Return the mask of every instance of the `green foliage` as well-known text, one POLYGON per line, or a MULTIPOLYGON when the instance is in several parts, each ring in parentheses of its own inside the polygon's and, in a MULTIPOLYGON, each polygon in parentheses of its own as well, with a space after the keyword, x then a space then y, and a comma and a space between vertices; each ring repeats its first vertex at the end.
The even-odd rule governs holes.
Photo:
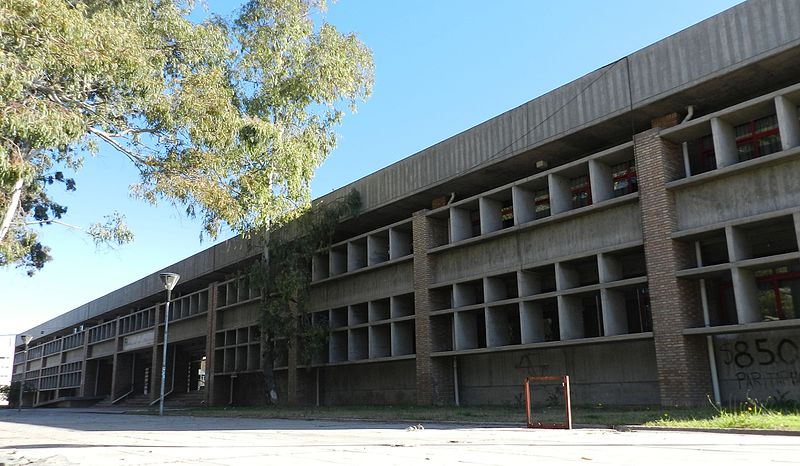
MULTIPOLYGON (((242 233, 256 232, 294 217, 309 203, 312 174, 336 144, 334 128, 341 121, 344 105, 352 109, 371 92, 373 73, 372 53, 353 34, 342 34, 329 24, 313 24, 313 13, 324 8, 324 2, 309 0, 249 0, 231 21, 216 17, 199 25, 186 18, 194 5, 173 0, 81 0, 7 0, 0 7, 0 265, 20 264, 35 272, 49 257, 49 250, 39 242, 30 226, 59 222, 66 209, 50 198, 49 191, 56 181, 73 190, 76 181, 64 179, 62 169, 79 169, 84 154, 96 154, 101 143, 127 157, 140 171, 140 180, 132 189, 133 194, 149 202, 166 201, 184 208, 188 215, 202 218, 204 234, 215 237, 224 224, 242 233)), ((120 214, 114 213, 106 221, 85 229, 96 241, 123 243, 133 239, 120 214)))
MULTIPOLYGON (((0 386, 0 399, 7 401, 12 405, 16 406, 19 401, 19 390, 22 383, 20 382, 13 382, 9 385, 4 385, 0 386)), ((37 391, 31 384, 25 383, 24 393, 34 393, 37 391)))
POLYGON ((265 370, 270 371, 274 360, 281 355, 280 337, 297 344, 298 356, 301 363, 309 363, 313 354, 327 341, 327 329, 312 323, 307 314, 309 289, 311 281, 311 260, 315 252, 330 246, 337 226, 341 219, 356 216, 361 206, 360 194, 354 190, 344 197, 327 204, 317 204, 294 221, 291 237, 282 239, 281 232, 273 233, 266 248, 268 252, 266 261, 258 263, 253 267, 250 278, 253 283, 258 283, 263 291, 263 303, 260 321, 265 370))

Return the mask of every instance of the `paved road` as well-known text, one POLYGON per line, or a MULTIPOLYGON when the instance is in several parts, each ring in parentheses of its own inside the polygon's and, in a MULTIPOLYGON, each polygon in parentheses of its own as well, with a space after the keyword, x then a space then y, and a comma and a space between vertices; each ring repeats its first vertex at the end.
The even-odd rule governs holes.
POLYGON ((407 425, 354 422, 196 418, 185 416, 165 417, 41 409, 23 411, 3 410, 0 414, 0 464, 87 465, 148 465, 181 464, 189 465, 308 464, 375 465, 475 464, 584 465, 738 465, 800 464, 800 437, 673 432, 621 432, 597 429, 579 429, 571 431, 531 430, 520 428, 478 428, 469 426, 427 425, 424 430, 406 430, 407 425))

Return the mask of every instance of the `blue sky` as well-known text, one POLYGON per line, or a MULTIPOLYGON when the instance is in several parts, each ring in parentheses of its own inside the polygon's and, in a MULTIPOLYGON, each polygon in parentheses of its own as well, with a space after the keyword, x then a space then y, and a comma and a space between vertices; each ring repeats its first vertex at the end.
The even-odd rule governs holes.
MULTIPOLYGON (((538 96, 741 2, 737 0, 674 0, 670 2, 643 2, 639 0, 562 0, 557 2, 540 0, 449 1, 413 0, 390 2, 370 0, 338 0, 324 15, 325 20, 343 31, 353 31, 373 50, 376 69, 373 97, 353 115, 347 115, 338 131, 340 144, 317 173, 313 186, 314 197, 322 195, 538 96)), ((20 269, 0 270, 0 333, 19 333, 214 244, 199 241, 200 225, 184 217, 181 209, 164 204, 154 207, 128 197, 128 186, 136 180, 136 171, 121 155, 108 151, 88 161, 76 176, 78 192, 58 194, 57 198, 69 207, 67 222, 84 226, 117 209, 124 213, 137 238, 133 244, 117 249, 97 249, 82 234, 55 226, 41 229, 42 240, 52 247, 54 260, 31 279, 20 269)), ((237 1, 208 1, 209 10, 225 16, 233 12, 237 1)))

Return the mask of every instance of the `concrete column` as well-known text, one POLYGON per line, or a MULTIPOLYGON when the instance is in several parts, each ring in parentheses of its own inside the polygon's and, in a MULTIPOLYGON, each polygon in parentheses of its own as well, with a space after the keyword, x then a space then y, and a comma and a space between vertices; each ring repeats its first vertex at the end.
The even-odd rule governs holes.
POLYGON ((502 203, 497 200, 484 197, 480 197, 479 202, 480 227, 481 235, 502 229, 502 221, 500 212, 502 208, 502 203))
POLYGON ((518 225, 526 223, 535 219, 535 199, 532 192, 518 186, 512 186, 512 200, 514 216, 514 221, 515 225, 518 225))
POLYGON ((502 279, 495 277, 486 277, 483 279, 484 301, 488 303, 502 300, 507 298, 507 291, 504 283, 502 279))
POLYGON ((541 292, 541 278, 538 274, 528 271, 522 270, 518 272, 518 293, 520 297, 530 296, 541 292))
POLYGON ((752 271, 734 266, 731 271, 732 281, 738 321, 741 324, 761 321, 761 316, 760 307, 758 301, 758 294, 756 280, 752 271))
MULTIPOLYGON (((161 305, 157 305, 155 312, 155 325, 153 329, 154 335, 151 358, 151 364, 150 385, 148 390, 151 402, 157 399, 160 395, 161 366, 163 354, 161 344, 163 340, 164 327, 159 325, 162 316, 166 309, 161 305)), ((167 384, 169 383, 169 374, 167 374, 167 384)), ((165 391, 169 390, 169 385, 166 386, 165 391)), ((169 370, 169 361, 167 367, 169 370)))
POLYGON ((363 239, 347 243, 347 271, 353 271, 365 267, 367 264, 367 254, 366 239, 363 239))
POLYGON ((601 202, 610 199, 614 198, 613 185, 613 174, 609 166, 595 159, 589 161, 589 173, 592 196, 593 203, 601 202))
POLYGON ((733 126, 727 122, 716 117, 711 119, 712 135, 717 168, 722 168, 739 162, 735 138, 735 132, 733 126))
POLYGON ((607 336, 624 334, 628 333, 628 323, 624 295, 620 290, 602 289, 600 293, 603 319, 604 335, 607 336))
POLYGON ((468 210, 460 208, 450 208, 450 236, 449 240, 451 243, 472 237, 472 229, 470 217, 470 213, 468 210))
POLYGON ((797 212, 793 214, 793 216, 794 226, 796 235, 797 243, 800 247, 800 212, 797 212))
POLYGON ((572 196, 569 184, 569 180, 565 177, 551 173, 548 176, 548 181, 550 200, 551 214, 555 215, 572 209, 572 196))
MULTIPOLYGON (((94 379, 88 376, 87 358, 89 357, 88 330, 83 331, 83 354, 81 366, 81 381, 78 396, 90 396, 88 391, 93 391, 93 386, 87 391, 87 382, 94 384, 94 379)), ((91 396, 95 395, 93 392, 91 396)))
POLYGON ((784 96, 776 96, 775 103, 781 141, 783 150, 787 150, 795 147, 800 146, 800 121, 798 118, 797 105, 784 96))
POLYGON ((453 368, 453 358, 449 357, 432 358, 432 339, 430 317, 431 304, 429 291, 430 283, 430 258, 427 251, 432 247, 435 233, 433 222, 426 216, 427 210, 423 210, 413 213, 412 222, 413 263, 416 348, 416 386, 417 404, 421 405, 442 404, 455 404, 455 389, 453 368))
POLYGON ((545 341, 543 313, 539 302, 523 302, 520 304, 521 340, 522 344, 545 341))
POLYGON ((208 286, 208 297, 206 347, 206 357, 205 396, 206 406, 212 406, 215 400, 214 395, 214 377, 216 354, 215 350, 216 346, 217 317, 216 286, 216 281, 208 286))
POLYGON ((395 228, 389 228, 389 249, 390 259, 394 259, 405 256, 411 253, 411 237, 408 232, 395 228))
POLYGON ((472 349, 477 348, 478 344, 477 335, 477 311, 468 311, 464 312, 456 312, 454 316, 454 349, 459 350, 472 349))
POLYGON ((558 296, 558 311, 560 339, 565 340, 583 338, 585 333, 583 324, 581 300, 575 296, 558 296))
POLYGON ((555 263, 555 269, 556 287, 559 291, 577 287, 579 284, 579 279, 578 272, 574 269, 569 267, 561 262, 555 263))
POLYGON ((389 258, 389 232, 387 231, 380 235, 369 235, 367 238, 367 255, 368 265, 373 265, 387 261, 389 258))
POLYGON ((601 254, 603 253, 597 255, 599 282, 602 283, 607 283, 619 280, 622 278, 622 263, 616 258, 607 254, 601 254))
POLYGON ((725 230, 728 253, 730 262, 736 262, 748 259, 752 257, 751 249, 747 239, 737 227, 726 226, 725 230))
POLYGON ((470 305, 476 303, 477 297, 475 293, 475 289, 471 286, 464 284, 457 283, 453 287, 453 307, 457 308, 458 307, 470 305))
POLYGON ((688 245, 674 241, 671 236, 676 226, 674 196, 664 187, 668 181, 678 178, 684 172, 680 146, 659 138, 659 127, 655 128, 634 136, 634 151, 638 175, 644 245, 650 295, 655 349, 661 399, 663 406, 688 405, 701 405, 707 402, 706 395, 711 392, 710 375, 705 338, 699 337, 683 336, 683 329, 703 325, 702 310, 698 289, 694 281, 677 279, 676 272, 688 264, 694 263, 694 250, 688 245))

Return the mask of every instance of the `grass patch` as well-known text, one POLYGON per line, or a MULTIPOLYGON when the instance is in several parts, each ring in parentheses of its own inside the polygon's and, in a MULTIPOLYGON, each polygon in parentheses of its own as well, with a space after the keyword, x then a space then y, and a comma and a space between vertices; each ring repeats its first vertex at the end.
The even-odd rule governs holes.
POLYGON ((645 425, 665 427, 677 427, 715 429, 729 429, 733 428, 748 429, 791 430, 800 430, 800 410, 797 405, 787 406, 776 405, 772 406, 763 404, 755 400, 750 400, 735 408, 713 408, 710 413, 704 416, 676 416, 666 411, 661 419, 648 422, 645 425))
MULTIPOLYGON (((333 420, 359 419, 389 422, 459 422, 485 424, 489 425, 498 423, 523 426, 526 424, 524 408, 517 406, 464 406, 460 407, 398 406, 345 406, 313 408, 309 407, 216 407, 189 409, 188 414, 199 416, 260 418, 267 419, 300 419, 333 420)), ((597 406, 573 406, 573 423, 577 425, 586 425, 609 426, 652 423, 663 420, 664 408, 649 406, 631 407, 597 406)), ((712 409, 677 408, 670 411, 669 419, 707 418, 715 413, 712 409)), ((548 423, 563 422, 564 415, 563 408, 550 407, 534 412, 533 416, 536 421, 548 423)))
MULTIPOLYGON (((768 408, 757 403, 750 402, 734 409, 719 409, 712 406, 697 408, 664 408, 656 406, 625 407, 598 405, 573 407, 573 423, 577 425, 613 426, 624 425, 641 425, 662 427, 720 429, 731 428, 785 430, 800 430, 800 410, 797 406, 768 408)), ((181 413, 197 416, 279 419, 340 420, 356 419, 389 422, 423 423, 428 422, 448 422, 492 425, 497 423, 524 426, 526 422, 524 408, 517 406, 447 406, 441 407, 419 406, 344 406, 315 408, 311 407, 262 407, 213 407, 192 409, 181 413)), ((536 421, 548 423, 563 422, 563 407, 548 407, 533 413, 536 421)))

